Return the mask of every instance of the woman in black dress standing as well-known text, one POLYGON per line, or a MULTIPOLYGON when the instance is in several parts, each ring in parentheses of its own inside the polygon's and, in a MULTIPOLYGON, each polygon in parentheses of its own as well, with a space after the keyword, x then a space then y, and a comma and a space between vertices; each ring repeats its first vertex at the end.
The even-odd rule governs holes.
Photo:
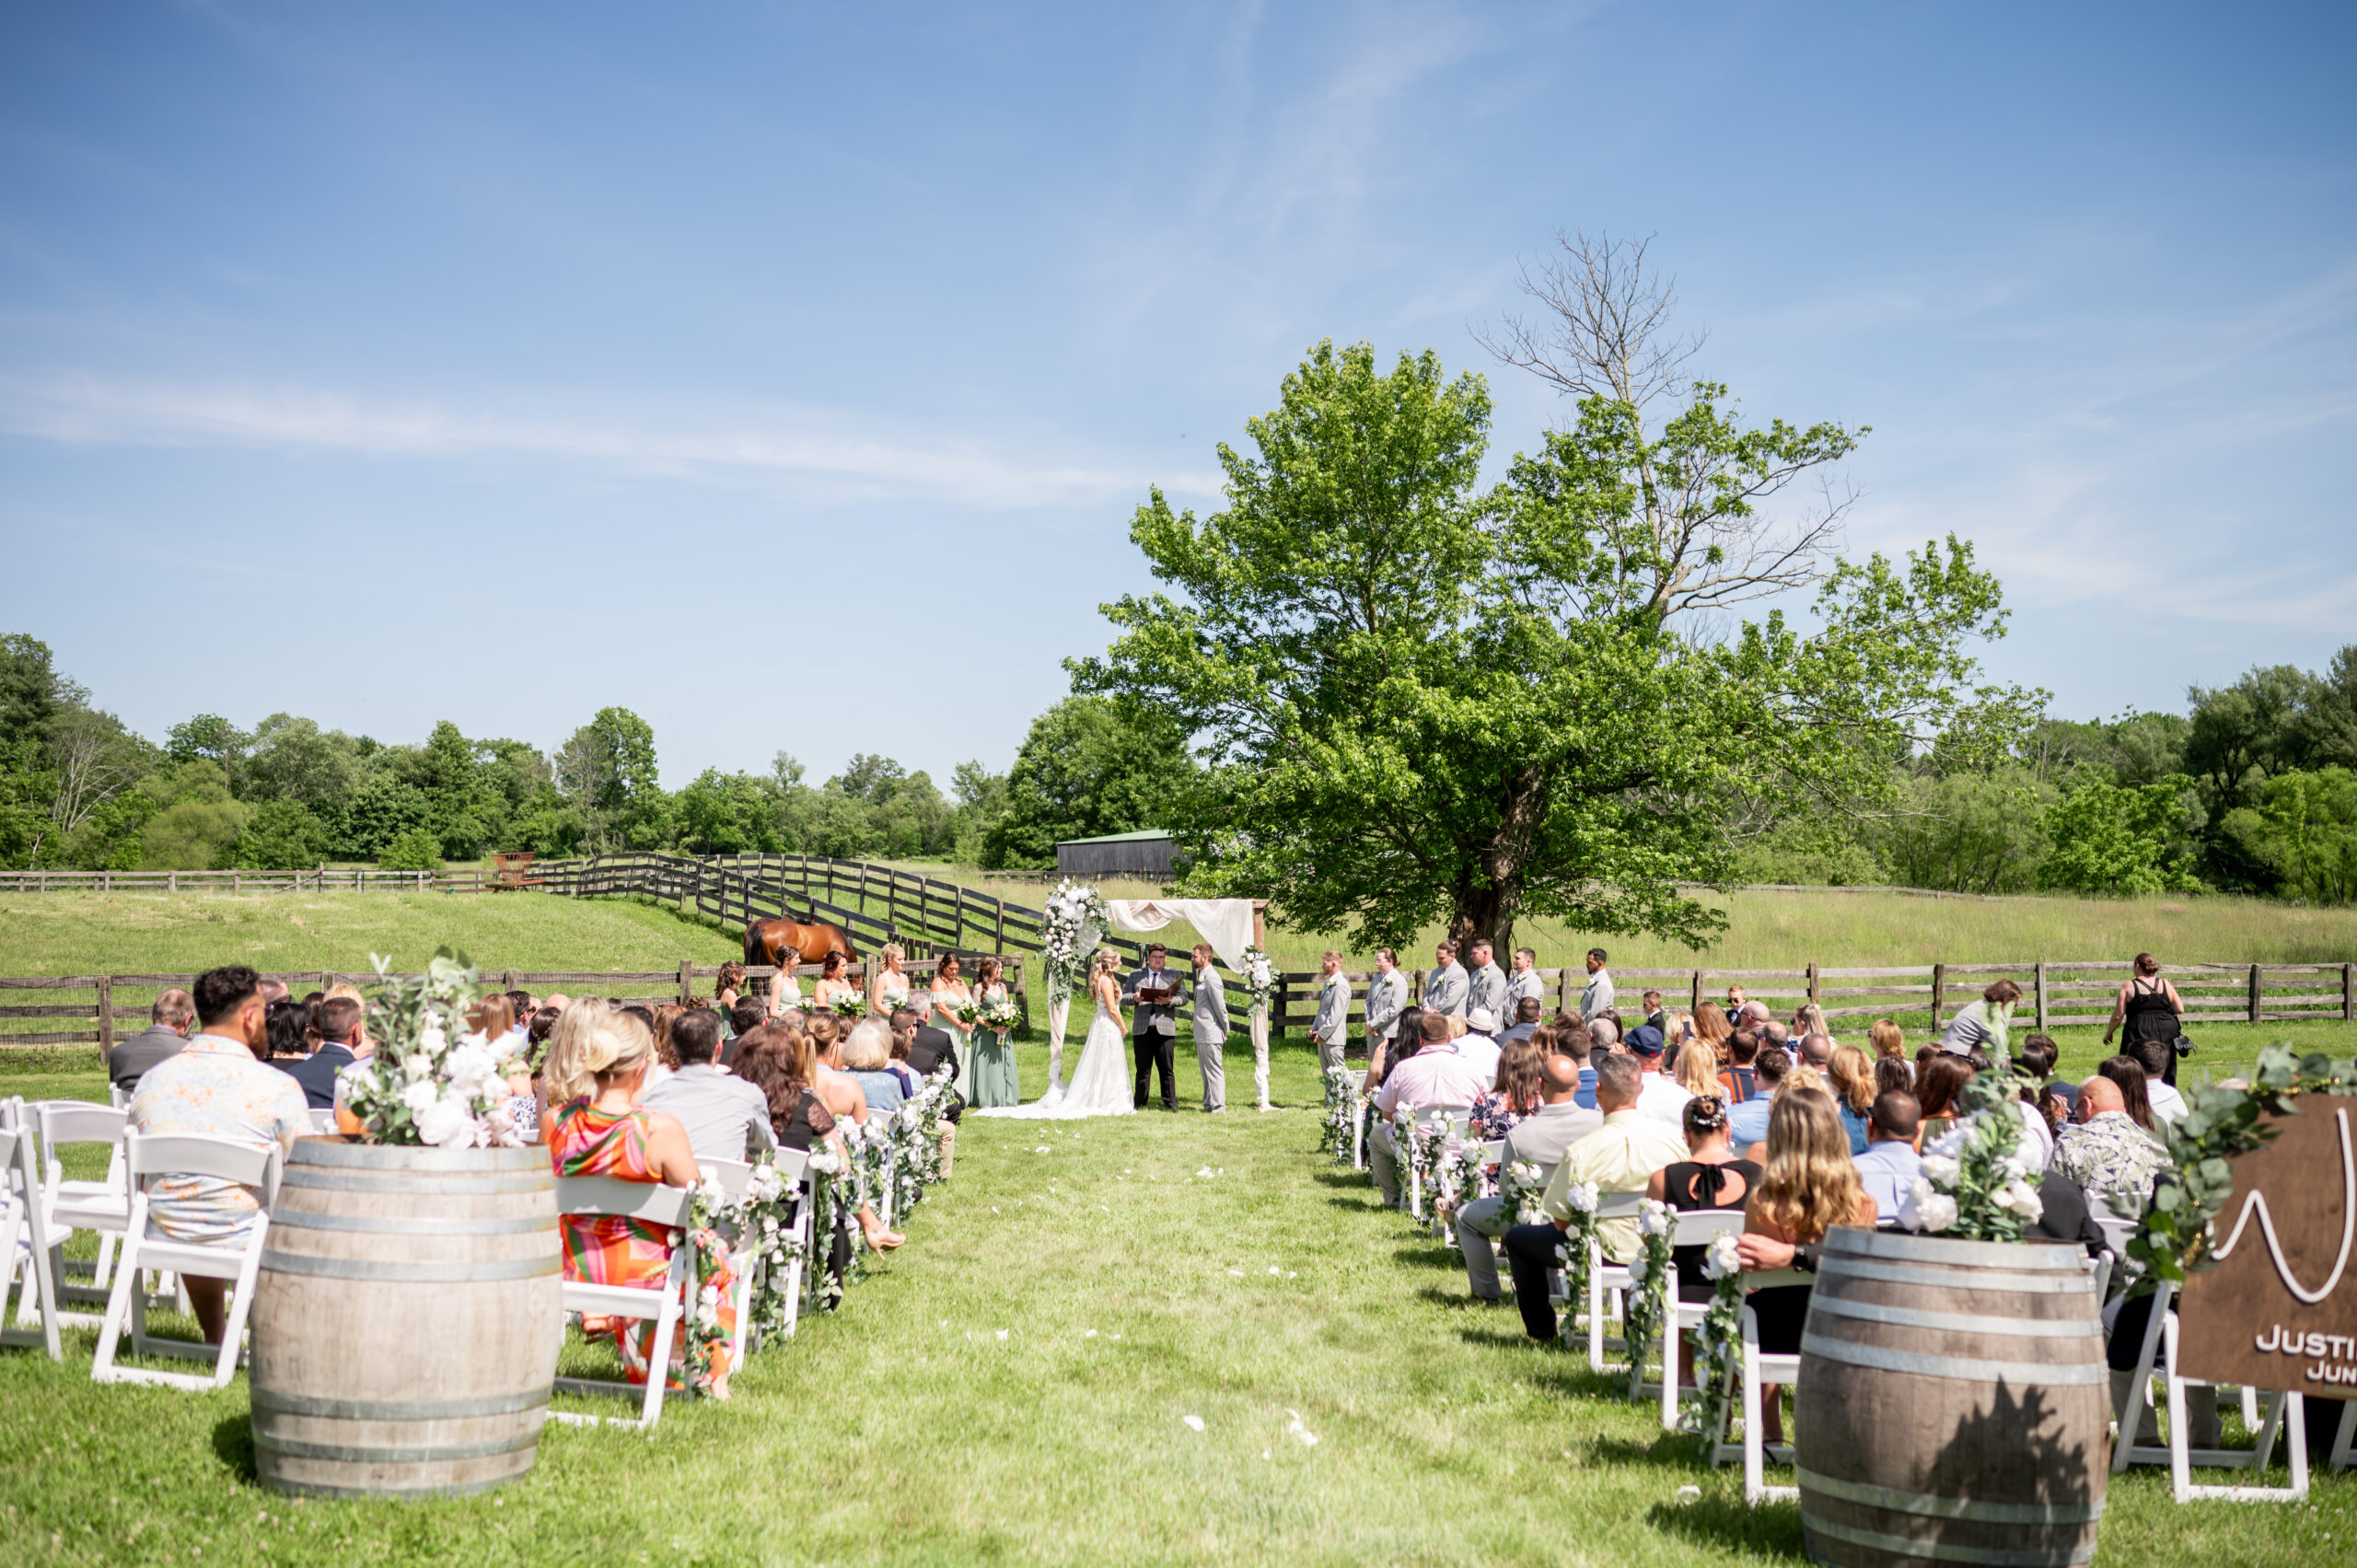
POLYGON ((2103 1040, 2107 1047, 2116 1033, 2121 1033, 2124 1046, 2146 1040, 2159 1040, 2172 1045, 2164 1068, 2163 1081, 2174 1086, 2177 1054, 2173 1044, 2181 1035, 2182 1002, 2172 982, 2160 976, 2157 959, 2149 953, 2138 953, 2133 963, 2134 972, 2117 993, 2114 1011, 2103 1040))

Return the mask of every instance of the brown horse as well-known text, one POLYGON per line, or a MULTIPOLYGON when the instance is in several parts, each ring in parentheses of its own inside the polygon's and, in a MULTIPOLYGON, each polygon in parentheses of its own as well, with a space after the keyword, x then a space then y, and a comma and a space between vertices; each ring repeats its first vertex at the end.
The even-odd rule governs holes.
POLYGON ((744 933, 744 961, 748 966, 762 965, 809 964, 819 962, 830 951, 842 953, 847 961, 857 961, 860 957, 846 932, 835 925, 819 922, 802 923, 785 919, 749 921, 744 933))

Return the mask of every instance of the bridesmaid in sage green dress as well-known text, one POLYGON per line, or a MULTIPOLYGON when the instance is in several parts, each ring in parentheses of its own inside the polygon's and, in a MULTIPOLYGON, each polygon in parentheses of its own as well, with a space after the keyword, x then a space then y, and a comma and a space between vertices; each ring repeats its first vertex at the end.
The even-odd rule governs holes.
MULTIPOLYGON (((978 1107, 1015 1106, 1021 1102, 1018 1069, 1014 1047, 1003 1032, 978 1026, 972 1036, 972 1104, 978 1107)), ((1004 999, 1008 992, 1002 979, 1002 961, 992 956, 979 960, 974 1000, 982 1004, 1004 999)))

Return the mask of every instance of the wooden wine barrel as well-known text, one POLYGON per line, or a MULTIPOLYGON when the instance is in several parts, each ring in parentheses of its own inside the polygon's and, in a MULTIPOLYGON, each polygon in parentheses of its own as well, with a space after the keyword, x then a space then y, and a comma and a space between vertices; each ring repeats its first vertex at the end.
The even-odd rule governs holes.
POLYGON ((273 1206, 251 1318, 251 1414, 257 1469, 263 1484, 280 1492, 336 1496, 447 1494, 482 1490, 519 1477, 532 1468, 563 1337, 561 1256, 552 1174, 545 1150, 386 1147, 315 1137, 297 1142, 273 1206))
POLYGON ((1976 1242, 1840 1228, 1828 1235, 1802 1343, 1802 1368, 1795 1394, 1795 1458, 1805 1546, 1816 1562, 1852 1568, 1904 1562, 2023 1565, 2085 1563, 2093 1556, 2108 1467, 2108 1378, 2091 1274, 2081 1249, 2061 1245, 1976 1242))

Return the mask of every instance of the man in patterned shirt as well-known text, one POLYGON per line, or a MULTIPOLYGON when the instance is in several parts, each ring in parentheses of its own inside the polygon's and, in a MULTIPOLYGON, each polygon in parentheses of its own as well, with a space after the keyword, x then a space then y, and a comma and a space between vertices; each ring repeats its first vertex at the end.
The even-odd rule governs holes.
POLYGON ((2110 1080, 2099 1076, 2086 1081, 2080 1088, 2079 1122, 2061 1131, 2051 1167, 2084 1189, 2091 1202, 2101 1203, 2117 1215, 2131 1218, 2141 1214, 2158 1174, 2171 1167, 2166 1149, 2128 1116, 2121 1092, 2110 1080))
MULTIPOLYGON (((143 1134, 205 1135, 264 1148, 274 1143, 285 1153, 312 1129, 305 1091, 294 1078, 256 1057, 268 1040, 266 999, 260 976, 250 968, 234 965, 201 974, 192 988, 199 1028, 181 1051, 145 1072, 128 1111, 129 1125, 143 1134)), ((246 1237, 261 1208, 256 1189, 216 1178, 164 1175, 150 1183, 148 1209, 150 1234, 165 1240, 232 1244, 246 1237)), ((206 1341, 218 1343, 223 1332, 225 1282, 184 1274, 181 1280, 206 1341)))

